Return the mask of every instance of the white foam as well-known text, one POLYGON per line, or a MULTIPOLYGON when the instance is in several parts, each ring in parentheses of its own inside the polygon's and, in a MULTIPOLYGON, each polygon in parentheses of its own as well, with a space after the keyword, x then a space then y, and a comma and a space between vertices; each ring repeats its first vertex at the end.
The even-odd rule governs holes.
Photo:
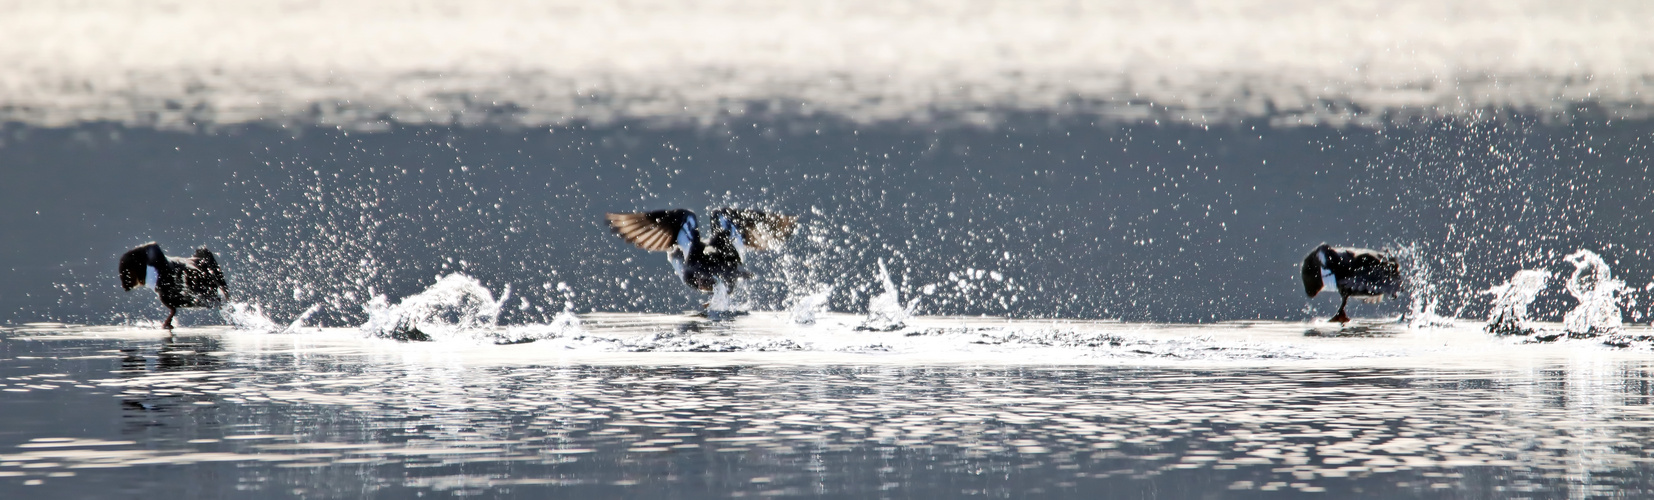
MULTIPOLYGON (((725 320, 691 316, 593 312, 579 330, 562 335, 540 335, 541 340, 528 345, 488 351, 498 356, 520 356, 531 362, 542 362, 549 353, 567 359, 644 359, 612 356, 620 354, 721 353, 746 355, 742 359, 766 362, 890 362, 894 363, 983 360, 999 363, 1055 363, 1109 361, 1185 362, 1191 361, 1259 362, 1342 360, 1402 356, 1443 347, 1439 339, 1421 343, 1403 326, 1390 323, 1351 326, 1308 335, 1303 324, 1272 322, 1218 325, 1159 325, 1085 321, 1024 321, 999 318, 954 318, 911 316, 900 332, 870 332, 858 326, 864 318, 855 315, 822 313, 812 327, 798 327, 785 312, 757 312, 725 320), (1319 338, 1323 336, 1364 335, 1374 339, 1357 344, 1319 338)), ((528 333, 545 329, 546 324, 506 327, 528 333)), ((1476 341, 1483 336, 1452 336, 1456 340, 1476 341)), ((652 360, 675 359, 696 363, 695 358, 648 358, 652 360)), ((729 362, 730 358, 706 358, 705 362, 729 362)))
POLYGON ((815 323, 818 315, 827 311, 833 289, 832 285, 817 284, 808 288, 812 290, 800 295, 787 298, 789 318, 792 323, 800 325, 810 325, 815 323))
POLYGON ((536 324, 514 325, 501 328, 492 332, 492 342, 499 344, 515 344, 562 338, 584 334, 583 322, 572 310, 572 304, 566 304, 565 309, 557 314, 549 324, 536 324))
POLYGON ((363 332, 373 336, 403 340, 484 340, 489 341, 512 340, 500 338, 495 327, 498 316, 504 303, 509 300, 510 290, 506 288, 498 301, 494 299, 492 293, 477 280, 459 273, 454 273, 442 277, 427 289, 392 305, 384 295, 375 295, 363 308, 368 315, 368 320, 357 328, 363 332))
POLYGON ((229 303, 219 310, 220 316, 235 330, 265 333, 295 333, 300 332, 306 322, 315 313, 320 310, 321 304, 314 304, 301 313, 291 322, 284 326, 280 327, 269 317, 260 304, 252 303, 229 303))
POLYGON ((907 319, 912 316, 920 299, 915 297, 905 305, 901 302, 900 294, 893 282, 882 258, 878 262, 879 269, 878 278, 882 287, 882 292, 869 298, 867 310, 867 316, 859 328, 877 331, 889 331, 903 328, 907 319))

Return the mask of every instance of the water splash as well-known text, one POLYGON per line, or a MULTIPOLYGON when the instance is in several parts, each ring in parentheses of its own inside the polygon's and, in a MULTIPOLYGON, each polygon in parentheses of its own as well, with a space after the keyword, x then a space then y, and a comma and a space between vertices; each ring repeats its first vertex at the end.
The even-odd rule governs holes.
POLYGON ((788 299, 789 320, 794 324, 810 325, 815 323, 819 314, 827 311, 833 287, 826 284, 816 284, 810 287, 814 290, 801 296, 795 296, 788 299))
POLYGON ((1528 323, 1528 307, 1548 284, 1551 272, 1537 270, 1519 270, 1506 283, 1490 288, 1482 293, 1494 295, 1492 306, 1484 331, 1500 335, 1531 335, 1536 331, 1528 323))
MULTIPOLYGON (((557 313, 549 324, 512 325, 494 333, 494 343, 499 344, 516 344, 575 336, 585 333, 582 322, 574 310, 573 291, 566 283, 558 282, 556 289, 562 293, 564 298, 563 309, 557 313)), ((503 297, 499 302, 502 304, 506 302, 503 297)))
POLYGON ((558 313, 549 324, 532 324, 508 326, 492 332, 492 341, 496 344, 519 344, 551 339, 565 338, 579 336, 585 333, 583 323, 570 307, 558 313))
POLYGON ((733 311, 735 307, 730 295, 728 286, 720 280, 714 287, 713 292, 706 305, 706 309, 708 313, 733 311))
POLYGON ((221 317, 235 330, 268 333, 297 333, 305 326, 305 322, 321 308, 321 304, 314 304, 301 313, 291 322, 283 327, 278 327, 276 323, 269 317, 260 304, 252 303, 229 303, 219 311, 221 317))
POLYGON ((367 321, 358 327, 362 332, 378 337, 409 341, 425 341, 455 339, 466 339, 510 342, 516 339, 501 336, 501 332, 494 328, 501 308, 510 298, 510 286, 505 287, 499 300, 494 299, 491 292, 477 280, 458 272, 443 277, 427 289, 392 306, 384 295, 375 295, 363 308, 368 317, 367 321))
POLYGON ((715 284, 712 295, 708 300, 705 306, 705 313, 707 317, 714 319, 726 319, 747 314, 745 304, 737 303, 734 291, 721 280, 715 284))
POLYGON ((556 336, 562 336, 583 332, 582 323, 578 316, 573 310, 572 303, 567 303, 564 310, 559 312, 553 319, 549 326, 556 336))
POLYGON ((551 338, 583 333, 582 323, 574 310, 573 289, 560 281, 557 289, 563 293, 564 303, 563 309, 555 316, 548 326, 550 330, 539 338, 551 338))
POLYGON ((1602 258, 1593 252, 1583 249, 1567 256, 1565 260, 1575 266, 1575 270, 1566 282, 1566 289, 1581 303, 1564 316, 1564 330, 1572 337, 1590 337, 1617 332, 1622 324, 1622 314, 1619 305, 1619 294, 1626 288, 1623 282, 1612 278, 1609 266, 1602 258))
POLYGON ((1436 312, 1440 302, 1441 295, 1421 246, 1415 243, 1393 247, 1387 251, 1396 258, 1401 268, 1404 292, 1407 296, 1408 305, 1407 320, 1410 328, 1449 328, 1455 326, 1454 320, 1458 313, 1444 316, 1436 312))
POLYGON ((878 263, 879 267, 878 277, 883 287, 883 292, 870 298, 868 305, 868 316, 857 330, 892 331, 905 327, 905 321, 911 317, 920 299, 915 297, 904 306, 901 301, 898 291, 891 278, 883 259, 879 259, 878 263))
POLYGON ((259 304, 239 303, 228 303, 219 312, 220 316, 235 330, 268 332, 275 331, 276 327, 274 322, 270 319, 259 304))

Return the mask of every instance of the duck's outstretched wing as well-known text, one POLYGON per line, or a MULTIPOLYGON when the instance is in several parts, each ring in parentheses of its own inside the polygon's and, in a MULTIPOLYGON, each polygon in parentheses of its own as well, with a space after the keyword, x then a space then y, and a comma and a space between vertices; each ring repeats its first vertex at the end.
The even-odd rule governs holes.
POLYGON ((646 212, 624 213, 608 213, 604 215, 613 232, 628 242, 648 251, 668 251, 681 240, 686 241, 694 237, 698 225, 696 216, 692 211, 684 209, 672 209, 646 212))
POLYGON ((713 212, 714 219, 725 218, 732 222, 739 231, 744 244, 748 248, 756 250, 768 250, 779 246, 794 233, 797 227, 797 217, 748 209, 721 208, 713 212))

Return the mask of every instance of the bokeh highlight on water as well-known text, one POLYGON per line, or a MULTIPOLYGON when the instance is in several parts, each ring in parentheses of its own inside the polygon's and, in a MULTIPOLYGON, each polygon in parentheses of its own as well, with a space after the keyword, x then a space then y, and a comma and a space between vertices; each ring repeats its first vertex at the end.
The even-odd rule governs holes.
MULTIPOLYGON (((1618 5, 1620 16, 1578 16, 1576 10, 1419 2, 1377 12, 1357 4, 1182 6, 1064 4, 930 4, 631 6, 347 2, 309 6, 179 4, 7 5, 5 37, 46 42, 0 52, 12 71, 3 104, 5 255, 17 277, 0 305, 13 318, 103 323, 147 316, 143 301, 101 287, 107 255, 152 238, 175 250, 205 243, 225 254, 238 288, 283 322, 314 306, 321 325, 360 325, 372 296, 409 297, 456 271, 496 289, 514 285, 522 306, 501 309, 504 323, 549 322, 567 299, 552 287, 571 286, 578 311, 667 311, 693 304, 652 260, 605 237, 596 215, 607 210, 736 204, 805 215, 805 229, 783 255, 758 263, 769 278, 744 291, 758 308, 777 309, 812 286, 833 286, 832 310, 859 311, 880 291, 876 262, 885 258, 922 313, 1197 321, 1305 316, 1285 267, 1317 242, 1417 248, 1434 277, 1433 312, 1479 318, 1489 305, 1479 293, 1517 269, 1543 267, 1580 248, 1599 252, 1637 288, 1651 273, 1642 234, 1649 228, 1645 78, 1654 63, 1636 48, 1646 7, 1618 5), (1341 32, 1430 32, 1432 37, 1339 37, 1341 32), (435 46, 420 35, 430 28, 458 34, 435 46), (386 52, 387 39, 427 49, 386 52), (314 29, 347 19, 360 29, 314 29), (1280 31, 1281 22, 1326 29, 1280 31)), ((1539 297, 1532 309, 1555 320, 1570 299, 1558 292, 1539 297)))
MULTIPOLYGON (((1619 297, 1628 321, 1640 321, 1654 267, 1641 236, 1650 230, 1648 98, 1647 6, 1605 2, 1594 12, 1536 4, 1408 2, 1381 10, 1355 3, 1189 5, 1033 3, 658 4, 355 2, 308 5, 6 4, 0 61, 10 66, 0 98, 0 209, 7 235, 0 248, 13 276, 0 303, 10 321, 122 322, 150 317, 148 298, 115 293, 107 283, 108 256, 152 238, 175 252, 202 244, 221 252, 241 294, 283 325, 314 306, 313 323, 360 326, 374 297, 408 298, 456 271, 515 297, 497 316, 505 324, 550 323, 570 300, 575 311, 677 311, 699 304, 651 258, 605 235, 598 214, 612 210, 740 205, 800 214, 804 228, 784 252, 758 259, 762 278, 732 300, 775 311, 828 285, 830 310, 861 313, 881 290, 877 263, 883 259, 918 313, 1207 322, 1234 319, 1305 319, 1318 313, 1294 292, 1290 264, 1319 242, 1415 250, 1433 293, 1356 312, 1483 318, 1491 304, 1484 291, 1522 268, 1568 272, 1559 259, 1582 249, 1601 255, 1629 287, 1619 297)), ((1538 319, 1560 321, 1576 300, 1557 287, 1540 293, 1530 308, 1538 319)), ((190 313, 184 321, 220 323, 215 314, 190 313)))
MULTIPOLYGON (((1560 258, 1582 248, 1596 250, 1639 295, 1653 270, 1639 235, 1648 233, 1650 204, 1644 152, 1651 131, 1647 123, 1582 120, 1552 125, 1518 118, 1473 122, 1468 117, 1380 130, 1240 124, 1218 127, 1152 123, 1103 126, 1038 112, 1002 129, 920 129, 905 124, 863 125, 812 118, 728 123, 715 128, 647 128, 642 123, 527 130, 407 128, 369 134, 312 127, 187 134, 96 123, 58 130, 11 125, 6 128, 7 256, 15 276, 4 299, 9 317, 99 323, 151 316, 152 298, 123 295, 107 280, 113 254, 152 238, 174 252, 204 244, 222 254, 238 292, 284 321, 319 303, 318 322, 338 326, 361 324, 371 296, 406 297, 433 285, 438 276, 461 271, 497 291, 508 285, 530 308, 503 307, 504 323, 548 322, 565 299, 556 284, 572 287, 577 311, 672 311, 698 304, 653 256, 627 248, 600 227, 602 210, 733 204, 800 213, 807 223, 785 251, 756 259, 762 277, 748 291, 759 309, 781 309, 788 295, 818 283, 835 287, 832 310, 860 312, 878 291, 877 261, 884 258, 922 314, 976 314, 1176 321, 1306 317, 1291 265, 1318 242, 1417 246, 1434 271, 1440 313, 1481 318, 1489 302, 1479 293, 1522 268, 1569 272, 1560 258)), ((1532 310, 1551 321, 1573 306, 1572 298, 1555 287, 1537 300, 1532 310)), ((1365 314, 1396 314, 1407 306, 1393 303, 1365 314)), ((213 316, 186 315, 185 321, 214 322, 213 316)))

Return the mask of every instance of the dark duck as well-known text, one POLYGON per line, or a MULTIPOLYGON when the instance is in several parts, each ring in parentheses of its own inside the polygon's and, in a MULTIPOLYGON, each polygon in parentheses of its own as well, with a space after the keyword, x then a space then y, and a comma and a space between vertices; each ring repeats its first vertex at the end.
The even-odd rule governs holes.
POLYGON ((205 247, 196 249, 193 256, 185 258, 166 256, 158 244, 151 242, 130 250, 121 256, 118 267, 122 288, 127 291, 147 285, 147 276, 152 268, 155 279, 154 288, 163 304, 170 311, 162 327, 169 330, 173 328, 172 320, 180 307, 216 307, 229 300, 226 279, 212 252, 205 247))
POLYGON ((1312 298, 1325 288, 1332 288, 1338 291, 1342 300, 1337 315, 1329 320, 1334 322, 1345 323, 1350 321, 1345 309, 1350 296, 1378 298, 1396 296, 1401 291, 1402 277, 1397 259, 1377 251, 1358 248, 1332 247, 1323 243, 1306 256, 1302 268, 1302 277, 1307 295, 1312 298))
POLYGON ((750 250, 769 250, 780 246, 796 230, 796 217, 747 209, 721 208, 711 212, 708 238, 703 240, 698 216, 690 210, 676 209, 629 213, 607 213, 606 218, 613 232, 635 246, 653 252, 667 252, 669 261, 680 278, 686 285, 704 292, 712 293, 718 283, 723 283, 727 290, 733 290, 738 280, 754 276, 742 266, 745 253, 750 250))

